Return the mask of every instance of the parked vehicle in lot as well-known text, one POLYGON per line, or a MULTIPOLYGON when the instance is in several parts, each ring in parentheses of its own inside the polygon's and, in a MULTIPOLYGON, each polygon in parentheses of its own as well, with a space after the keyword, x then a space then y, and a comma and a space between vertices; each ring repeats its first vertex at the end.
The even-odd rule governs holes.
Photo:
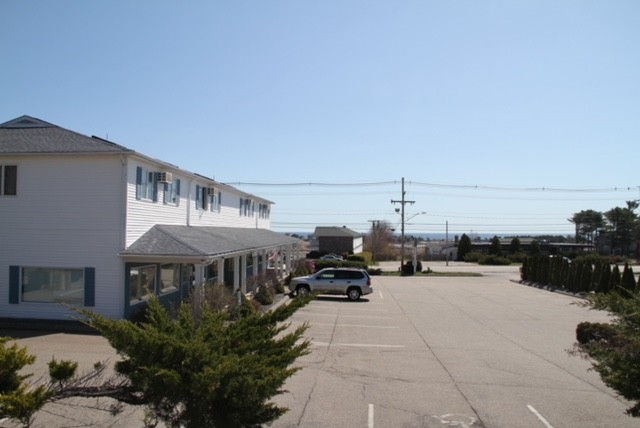
POLYGON ((373 292, 371 283, 371 279, 366 270, 355 268, 325 268, 312 275, 293 278, 288 286, 290 290, 298 295, 305 295, 311 292, 317 292, 323 294, 332 294, 345 295, 352 301, 358 300, 362 295, 366 295, 373 292))
POLYGON ((326 260, 339 261, 343 261, 343 257, 332 253, 330 254, 325 255, 321 257, 320 256, 320 260, 326 260))

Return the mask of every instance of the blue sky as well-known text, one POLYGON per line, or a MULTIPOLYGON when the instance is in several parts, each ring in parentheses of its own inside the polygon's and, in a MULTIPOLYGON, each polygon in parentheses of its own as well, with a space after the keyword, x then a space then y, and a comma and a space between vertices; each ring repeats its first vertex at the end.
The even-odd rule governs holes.
POLYGON ((27 114, 85 134, 101 136, 135 150, 228 183, 239 183, 238 188, 273 200, 272 224, 275 231, 312 231, 315 225, 345 225, 364 233, 370 226, 369 220, 386 220, 396 227, 401 220, 390 201, 400 199, 400 178, 406 179, 406 207, 407 233, 441 233, 448 221, 450 234, 471 233, 573 233, 567 218, 584 209, 604 211, 640 197, 640 179, 637 172, 640 149, 640 1, 541 0, 468 1, 327 1, 57 1, 5 0, 0 3, 0 123, 27 114))

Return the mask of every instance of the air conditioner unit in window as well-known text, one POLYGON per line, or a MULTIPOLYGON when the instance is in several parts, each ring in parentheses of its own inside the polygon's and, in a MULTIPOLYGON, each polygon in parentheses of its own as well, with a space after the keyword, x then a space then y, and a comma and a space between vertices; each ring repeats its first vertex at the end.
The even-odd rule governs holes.
POLYGON ((215 188, 213 187, 208 187, 207 190, 207 195, 214 195, 215 193, 215 188))
POLYGON ((159 183, 172 183, 172 173, 166 172, 157 172, 157 179, 159 183))

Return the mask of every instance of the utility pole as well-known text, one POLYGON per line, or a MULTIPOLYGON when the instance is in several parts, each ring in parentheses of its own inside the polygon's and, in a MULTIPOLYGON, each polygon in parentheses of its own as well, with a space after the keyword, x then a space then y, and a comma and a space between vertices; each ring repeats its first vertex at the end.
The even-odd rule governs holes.
POLYGON ((446 227, 446 231, 444 235, 444 247, 447 254, 447 266, 449 266, 449 220, 447 220, 446 227))
POLYGON ((376 258, 376 253, 378 242, 378 236, 380 224, 380 220, 368 220, 368 222, 372 223, 370 238, 371 244, 372 260, 375 264, 376 258))
POLYGON ((406 195, 404 184, 404 177, 402 177, 401 186, 401 200, 391 200, 391 203, 395 204, 400 203, 401 205, 401 260, 400 271, 402 275, 402 269, 404 265, 404 258, 405 238, 404 234, 405 222, 405 205, 408 203, 413 205, 416 201, 411 201, 405 200, 405 193, 406 195))

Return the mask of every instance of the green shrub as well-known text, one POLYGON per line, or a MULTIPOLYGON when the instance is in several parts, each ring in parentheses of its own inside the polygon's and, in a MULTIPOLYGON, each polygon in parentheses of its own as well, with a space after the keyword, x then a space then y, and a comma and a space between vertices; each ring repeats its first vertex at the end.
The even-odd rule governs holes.
POLYGON ((609 286, 609 290, 615 290, 620 286, 621 282, 621 274, 618 265, 614 265, 611 272, 609 286))
POLYGON ((486 255, 481 257, 478 261, 478 264, 483 265, 510 265, 511 263, 510 259, 506 257, 499 256, 493 255, 486 255))
POLYGON ((278 281, 279 282, 276 282, 274 286, 275 290, 278 294, 282 294, 286 292, 285 286, 282 282, 278 281))
POLYGON ((261 426, 278 418, 288 409, 274 405, 271 398, 281 393, 285 381, 300 369, 292 365, 300 356, 308 354, 310 343, 302 337, 307 325, 290 330, 284 320, 310 300, 297 299, 272 311, 244 316, 232 322, 225 315, 205 309, 204 316, 196 319, 187 305, 181 305, 177 318, 173 318, 155 297, 149 301, 149 324, 138 326, 126 321, 113 320, 88 311, 81 311, 88 323, 99 331, 117 351, 122 359, 115 364, 115 371, 127 379, 121 388, 121 396, 136 404, 146 405, 154 417, 169 427, 245 427, 261 426), (149 358, 150 354, 159 358, 149 358))
POLYGON ((527 255, 521 252, 517 252, 508 256, 512 263, 523 263, 527 256, 527 255))
POLYGON ((373 256, 371 252, 369 251, 365 251, 360 253, 359 253, 355 256, 357 256, 361 257, 366 264, 369 265, 373 263, 373 256))
POLYGON ((622 276, 621 283, 621 287, 625 290, 630 294, 636 293, 636 283, 632 268, 631 268, 627 262, 625 265, 622 276))
POLYGON ((474 252, 468 252, 464 257, 464 261, 466 262, 473 263, 477 263, 479 259, 483 256, 482 253, 474 252))
POLYGON ((589 252, 591 253, 584 253, 577 256, 573 259, 577 262, 586 262, 595 265, 596 263, 603 262, 609 263, 609 257, 603 256, 599 254, 594 252, 589 252))
POLYGON ((262 285, 258 287, 258 288, 253 298, 262 305, 270 305, 274 303, 275 291, 274 287, 271 287, 266 285, 262 285))
POLYGON ((640 359, 640 296, 636 293, 630 296, 626 293, 613 292, 607 293, 590 294, 584 304, 592 309, 608 311, 613 321, 609 324, 583 322, 579 324, 576 331, 577 343, 574 348, 577 354, 588 357, 591 361, 594 370, 599 373, 602 381, 632 403, 631 407, 626 410, 628 414, 635 417, 640 417, 640 359))
MULTIPOLYGON (((408 261, 403 265, 402 270, 402 274, 407 276, 415 274, 414 273, 414 268, 413 263, 412 261, 408 261)), ((417 261, 415 272, 421 272, 422 270, 422 265, 421 261, 417 261)))

